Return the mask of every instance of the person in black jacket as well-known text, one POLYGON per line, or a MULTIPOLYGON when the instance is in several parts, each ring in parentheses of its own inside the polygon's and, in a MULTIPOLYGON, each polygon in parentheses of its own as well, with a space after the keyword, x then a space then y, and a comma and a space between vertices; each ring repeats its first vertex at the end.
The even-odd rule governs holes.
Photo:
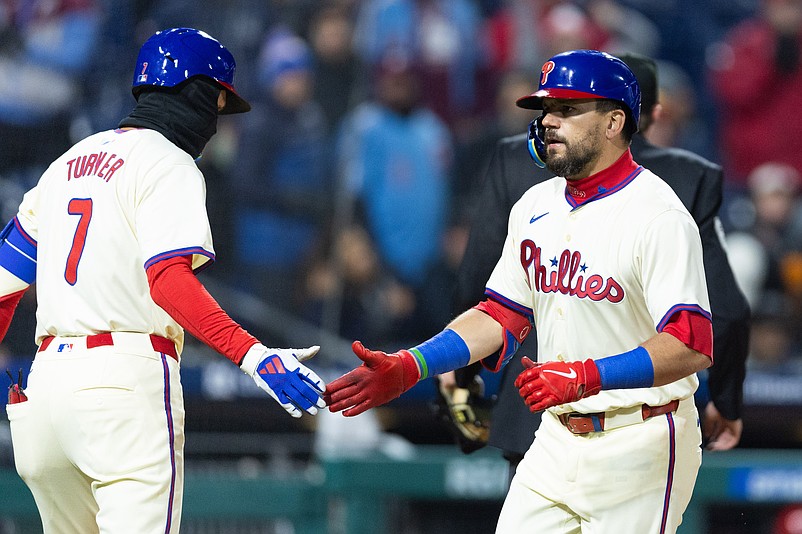
MULTIPOLYGON (((706 276, 713 317, 714 343, 714 364, 708 371, 709 400, 703 410, 703 433, 707 450, 728 450, 738 445, 742 430, 742 394, 748 348, 751 313, 744 295, 738 288, 723 246, 723 232, 717 216, 722 200, 723 173, 720 166, 686 150, 653 146, 643 135, 652 123, 658 109, 656 64, 652 59, 636 54, 623 54, 618 56, 632 69, 642 90, 642 108, 639 133, 633 136, 631 151, 635 160, 665 180, 673 189, 696 221, 702 239, 706 276)), ((485 180, 476 198, 481 199, 481 208, 475 211, 468 244, 459 270, 454 302, 454 310, 462 310, 481 299, 489 276, 502 250, 507 231, 507 221, 511 207, 530 187, 553 176, 548 170, 535 167, 527 148, 526 133, 499 140, 485 180)), ((531 413, 512 383, 524 367, 519 361, 524 355, 536 361, 537 340, 534 332, 524 342, 514 358, 503 371, 497 399, 492 411, 488 444, 502 450, 505 458, 515 467, 531 445, 534 433, 540 422, 540 413, 531 413)), ((453 393, 453 387, 467 389, 481 368, 475 364, 456 371, 453 377, 438 377, 442 391, 453 393)), ((464 439, 459 442, 463 452, 469 452, 480 447, 481 443, 466 444, 464 439)))

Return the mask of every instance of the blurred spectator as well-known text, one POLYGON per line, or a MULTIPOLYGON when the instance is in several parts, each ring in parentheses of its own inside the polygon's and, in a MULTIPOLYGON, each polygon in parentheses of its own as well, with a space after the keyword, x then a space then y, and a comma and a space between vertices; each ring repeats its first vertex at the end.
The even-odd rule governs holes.
POLYGON ((774 257, 779 258, 792 249, 802 250, 802 233, 794 225, 799 224, 800 210, 799 193, 802 186, 802 178, 796 169, 786 164, 771 162, 758 165, 749 175, 747 181, 755 212, 755 220, 751 231, 774 257))
POLYGON ((669 147, 673 146, 686 149, 708 158, 713 158, 716 152, 713 142, 715 132, 699 113, 697 92, 692 79, 682 67, 670 61, 658 61, 658 90, 660 105, 656 119, 646 135, 650 142, 658 146, 669 147))
POLYGON ((136 30, 138 22, 144 14, 145 7, 142 2, 132 2, 128 0, 97 0, 100 22, 95 48, 104 52, 92 54, 91 64, 93 73, 103 72, 102 76, 84 77, 82 102, 86 104, 76 109, 78 117, 74 122, 76 126, 71 137, 75 139, 84 137, 98 131, 115 128, 121 116, 126 116, 133 107, 130 93, 120 89, 130 86, 132 80, 131 65, 135 59, 139 46, 152 32, 140 40, 136 30))
POLYGON ((726 234, 727 254, 734 276, 739 287, 743 292, 751 308, 756 309, 763 294, 770 268, 768 254, 756 237, 748 232, 739 230, 726 234))
POLYGON ((791 310, 784 295, 776 293, 769 295, 765 295, 758 306, 754 308, 750 340, 750 353, 747 362, 748 372, 757 372, 787 374, 802 374, 802 360, 799 356, 799 346, 794 343, 793 326, 790 320, 791 310))
POLYGON ((618 0, 586 0, 586 8, 589 16, 608 36, 604 46, 605 50, 615 55, 627 52, 633 52, 655 58, 660 45, 661 39, 657 25, 650 20, 639 11, 626 6, 618 0))
POLYGON ((745 282, 750 279, 759 286, 747 290, 752 296, 752 303, 758 305, 765 291, 780 292, 785 291, 781 268, 785 255, 794 250, 802 250, 802 206, 799 201, 799 194, 802 181, 799 174, 794 168, 784 164, 770 162, 760 165, 750 173, 747 180, 749 197, 749 204, 743 203, 736 220, 732 222, 737 231, 730 234, 731 246, 735 247, 731 260, 734 271, 738 272, 738 277, 745 282), (754 277, 760 264, 762 273, 754 277), (750 235, 754 243, 748 243, 750 235))
POLYGON ((540 37, 542 51, 544 55, 541 61, 556 54, 567 50, 584 49, 604 50, 611 36, 588 15, 586 11, 575 2, 565 0, 555 1, 551 0, 543 3, 542 12, 538 16, 536 27, 540 37))
POLYGON ((338 148, 338 161, 347 194, 356 201, 358 210, 364 217, 366 227, 377 246, 382 263, 405 284, 417 289, 423 281, 426 271, 438 257, 449 205, 449 183, 453 154, 452 140, 446 125, 432 112, 420 104, 420 82, 416 71, 405 56, 390 54, 382 62, 375 78, 375 98, 358 106, 344 121, 338 148))
MULTIPOLYGON (((705 78, 706 69, 710 45, 720 40, 726 31, 747 17, 753 15, 757 4, 764 0, 706 0, 702 2, 695 0, 625 0, 627 4, 645 16, 655 24, 659 32, 659 47, 654 57, 676 64, 689 74, 696 93, 697 111, 703 122, 713 127, 717 121, 717 100, 710 90, 705 78)), ((716 152, 701 153, 713 161, 720 162, 722 157, 716 152)))
POLYGON ((236 255, 242 272, 241 281, 250 281, 251 288, 271 303, 288 308, 295 308, 301 266, 313 251, 328 221, 331 193, 329 147, 322 108, 312 99, 313 75, 310 50, 304 40, 280 26, 267 33, 259 60, 258 80, 262 92, 253 96, 254 108, 245 119, 232 186, 237 204, 234 225, 236 255), (276 278, 286 282, 277 285, 276 278))
POLYGON ((629 6, 632 1, 626 3, 614 0, 492 0, 480 3, 485 7, 485 54, 490 62, 502 70, 519 70, 539 71, 545 59, 557 53, 572 49, 601 49, 611 53, 634 52, 654 56, 661 43, 660 28, 640 11, 629 6))
POLYGON ((727 236, 730 262, 737 279, 754 308, 758 309, 781 300, 792 343, 802 343, 802 204, 799 199, 802 188, 802 177, 794 168, 786 164, 770 162, 758 166, 748 176, 749 203, 742 202, 739 217, 735 222, 737 229, 727 236))
POLYGON ((710 82, 719 105, 721 121, 719 136, 723 162, 731 186, 743 188, 750 172, 762 162, 771 161, 789 164, 802 173, 802 119, 788 111, 799 109, 802 104, 802 69, 800 65, 800 47, 802 43, 802 0, 763 0, 758 14, 733 28, 710 54, 710 82))
POLYGON ((461 119, 476 112, 476 106, 480 104, 476 97, 476 77, 482 54, 480 35, 481 21, 476 2, 469 0, 365 0, 359 8, 355 38, 357 52, 370 67, 377 67, 388 52, 400 51, 415 63, 421 77, 422 84, 426 89, 422 96, 425 104, 449 124, 455 124, 461 119))
POLYGON ((526 130, 532 118, 531 111, 516 106, 515 102, 520 95, 532 93, 533 89, 531 75, 521 71, 512 70, 502 74, 497 83, 494 99, 494 106, 487 120, 477 121, 475 128, 461 128, 456 131, 456 154, 452 196, 454 210, 461 211, 472 208, 473 196, 479 189, 480 182, 484 179, 489 162, 497 143, 501 138, 513 135, 526 130))
POLYGON ((540 11, 535 11, 534 27, 540 42, 540 50, 543 55, 540 61, 563 51, 575 49, 597 49, 612 53, 635 52, 652 56, 659 45, 659 33, 657 27, 645 16, 615 0, 588 0, 583 2, 572 0, 549 0, 544 2, 539 2, 540 11))
POLYGON ((0 2, 0 140, 0 175, 7 178, 12 175, 27 189, 34 184, 45 167, 71 145, 70 130, 74 116, 81 107, 84 76, 94 65, 95 54, 100 49, 98 39, 101 18, 95 0, 27 0, 23 2, 0 2))
POLYGON ((329 329, 347 339, 369 340, 379 346, 392 346, 396 341, 410 339, 411 322, 415 305, 415 294, 392 276, 377 254, 375 245, 366 230, 358 225, 351 225, 337 230, 330 258, 326 261, 315 262, 309 272, 306 283, 307 305, 305 312, 308 319, 329 329))
POLYGON ((484 11, 483 38, 485 57, 489 70, 499 72, 510 70, 520 70, 531 71, 539 69, 546 55, 541 52, 537 31, 533 31, 541 3, 530 0, 500 0, 488 2, 484 11))
POLYGON ((356 54, 353 47, 354 25, 350 12, 339 3, 330 1, 316 11, 310 24, 309 39, 313 54, 315 79, 314 88, 314 99, 322 105, 329 131, 334 132, 345 114, 366 97, 365 78, 360 58, 356 54))
POLYGON ((703 71, 706 46, 720 37, 726 30, 754 13, 755 6, 760 0, 706 0, 702 2, 695 0, 622 0, 625 4, 653 22, 659 33, 659 45, 655 56, 681 65, 684 70, 694 73, 703 71))

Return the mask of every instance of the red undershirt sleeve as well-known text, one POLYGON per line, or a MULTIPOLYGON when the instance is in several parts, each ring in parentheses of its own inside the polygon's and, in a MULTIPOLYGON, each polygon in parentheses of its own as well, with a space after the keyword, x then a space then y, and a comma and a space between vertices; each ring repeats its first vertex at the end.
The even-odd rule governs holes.
POLYGON ((0 342, 4 339, 13 318, 14 313, 18 304, 27 290, 28 288, 0 297, 0 342))
POLYGON ((690 311, 682 310, 673 315, 662 331, 670 334, 684 343, 688 347, 713 359, 713 334, 711 321, 700 313, 695 313, 690 311))
POLYGON ((238 365, 250 347, 259 342, 228 315, 208 292, 192 271, 190 256, 180 256, 157 262, 146 269, 151 295, 155 303, 163 309, 177 322, 195 337, 238 365))

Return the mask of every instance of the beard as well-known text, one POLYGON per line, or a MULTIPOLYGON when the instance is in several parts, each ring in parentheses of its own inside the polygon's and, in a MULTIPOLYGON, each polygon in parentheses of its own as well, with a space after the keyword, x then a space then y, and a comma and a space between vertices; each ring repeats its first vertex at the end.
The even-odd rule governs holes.
POLYGON ((584 170, 597 160, 601 153, 601 126, 594 130, 586 132, 583 137, 575 141, 560 140, 553 136, 546 135, 546 142, 553 140, 562 141, 565 147, 564 154, 558 156, 549 154, 546 159, 546 166, 554 175, 568 178, 574 176, 582 176, 584 170))

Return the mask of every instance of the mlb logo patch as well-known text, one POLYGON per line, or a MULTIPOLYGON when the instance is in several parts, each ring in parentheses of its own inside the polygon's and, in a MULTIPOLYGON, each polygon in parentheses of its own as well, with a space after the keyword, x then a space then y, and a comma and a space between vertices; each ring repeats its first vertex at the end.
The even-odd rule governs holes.
POLYGON ((146 83, 148 78, 148 76, 146 73, 148 65, 148 62, 143 62, 142 67, 140 73, 137 77, 137 83, 146 83))
POLYGON ((73 345, 71 344, 65 343, 61 343, 63 344, 59 344, 57 351, 58 352, 71 352, 73 345))

